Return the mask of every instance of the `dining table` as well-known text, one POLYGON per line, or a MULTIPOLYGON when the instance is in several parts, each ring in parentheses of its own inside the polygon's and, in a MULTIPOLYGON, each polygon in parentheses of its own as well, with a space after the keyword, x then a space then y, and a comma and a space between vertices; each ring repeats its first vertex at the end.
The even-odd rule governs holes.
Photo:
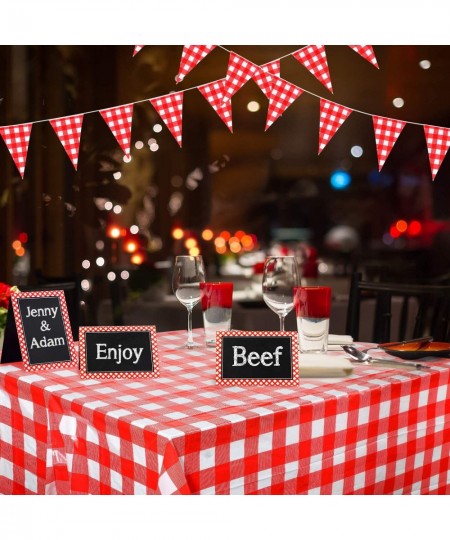
MULTIPOLYGON (((297 386, 220 386, 215 379, 216 354, 214 348, 206 347, 202 329, 195 329, 194 337, 202 346, 185 350, 186 331, 170 331, 157 333, 160 376, 152 379, 81 379, 79 369, 51 369, 35 373, 26 371, 22 362, 0 363, 0 494, 197 494, 202 495, 261 494, 450 494, 450 358, 425 359, 428 369, 414 369, 379 364, 355 365, 352 373, 344 377, 304 377, 300 366, 300 380, 297 386)), ((331 358, 346 354, 337 350, 328 352, 331 358)))

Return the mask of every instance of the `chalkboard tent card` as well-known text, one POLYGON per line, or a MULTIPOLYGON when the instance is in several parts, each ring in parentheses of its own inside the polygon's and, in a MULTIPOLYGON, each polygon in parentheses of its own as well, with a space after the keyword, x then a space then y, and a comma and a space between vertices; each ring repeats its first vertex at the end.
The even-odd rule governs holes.
POLYGON ((22 359, 26 370, 32 372, 66 368, 78 368, 78 360, 72 336, 69 317, 64 292, 61 290, 51 291, 17 292, 11 293, 11 300, 22 359))
POLYGON ((233 330, 225 332, 216 332, 216 384, 228 386, 295 386, 299 384, 298 346, 298 332, 254 331, 240 331, 233 330))
POLYGON ((93 326, 89 327, 80 327, 79 334, 80 375, 83 380, 92 378, 101 380, 116 379, 131 379, 154 378, 159 376, 159 365, 156 332, 156 326, 93 326))

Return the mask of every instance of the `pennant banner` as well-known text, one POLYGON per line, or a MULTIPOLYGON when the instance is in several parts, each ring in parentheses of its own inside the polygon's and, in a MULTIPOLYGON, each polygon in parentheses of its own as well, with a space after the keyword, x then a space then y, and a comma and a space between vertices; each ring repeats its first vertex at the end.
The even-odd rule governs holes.
POLYGON ((324 46, 309 46, 292 53, 292 56, 308 69, 332 94, 333 92, 324 46))
POLYGON ((83 118, 83 114, 49 120, 50 123, 61 142, 75 169, 77 171, 79 150, 83 118))
POLYGON ((127 157, 130 155, 131 135, 132 122, 133 108, 133 104, 126 105, 99 111, 127 157))
POLYGON ((181 82, 188 73, 203 59, 217 46, 215 45, 187 45, 189 46, 184 46, 180 63, 179 71, 175 79, 177 83, 181 82))
MULTIPOLYGON (((265 130, 269 128, 300 95, 305 92, 316 97, 313 93, 298 87, 280 77, 280 59, 259 66, 231 51, 226 78, 185 90, 198 89, 231 132, 233 132, 231 98, 250 78, 254 79, 269 100, 265 130)), ((352 112, 372 117, 374 128, 379 170, 383 167, 399 136, 408 122, 378 116, 362 111, 357 111, 320 97, 319 155, 352 112)), ((77 115, 37 121, 42 122, 48 121, 59 138, 73 165, 77 170, 82 126, 86 112, 77 115)), ((31 131, 34 121, 24 124, 0 126, 0 133, 22 178, 24 176, 31 131)), ((132 121, 134 102, 129 104, 92 112, 100 113, 126 155, 130 155, 132 121)), ((148 99, 181 147, 182 137, 183 91, 148 99)), ((417 124, 423 126, 428 150, 432 176, 434 180, 450 147, 450 128, 417 124)), ((332 92, 324 46, 307 46, 290 54, 305 66, 332 92)), ((364 58, 378 68, 372 46, 349 46, 364 58)), ((188 73, 207 53, 194 50, 200 55, 200 60, 192 61, 186 56, 179 74, 188 73)), ((187 54, 187 47, 212 48, 217 46, 185 46, 187 54)), ((144 46, 135 46, 136 53, 144 46)))
POLYGON ((28 124, 23 124, 11 126, 0 127, 0 133, 23 180, 24 175, 28 149, 32 125, 32 123, 26 123, 28 124))
POLYGON ((353 111, 348 108, 323 99, 320 99, 320 117, 319 140, 319 149, 318 154, 320 154, 344 122, 353 111))
POLYGON ((377 68, 379 69, 379 66, 376 59, 375 54, 373 50, 373 47, 369 45, 350 45, 349 47, 352 49, 362 57, 368 61, 377 68))
POLYGON ((450 146, 450 129, 425 125, 424 128, 430 163, 432 176, 433 182, 450 146))
POLYGON ((226 86, 225 78, 217 81, 197 87, 198 89, 231 132, 233 132, 232 123, 232 117, 231 100, 228 100, 224 105, 223 102, 226 86))
POLYGON ((405 122, 377 116, 373 116, 374 131, 377 150, 377 154, 379 167, 380 172, 393 147, 406 124, 405 122))
POLYGON ((145 45, 136 45, 134 46, 133 57, 139 52, 141 51, 144 46, 145 45))
POLYGON ((182 119, 183 97, 183 92, 179 92, 177 93, 172 93, 162 97, 149 100, 164 122, 176 140, 180 147, 182 146, 182 119))
POLYGON ((272 87, 272 91, 270 96, 265 130, 267 130, 283 113, 303 92, 303 90, 285 80, 277 77, 272 87))

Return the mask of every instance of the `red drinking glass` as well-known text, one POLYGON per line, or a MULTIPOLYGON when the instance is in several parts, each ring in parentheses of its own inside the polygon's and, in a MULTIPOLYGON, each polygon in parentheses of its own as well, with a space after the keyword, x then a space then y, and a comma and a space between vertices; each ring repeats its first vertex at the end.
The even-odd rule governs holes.
POLYGON ((309 286, 305 287, 294 287, 294 304, 297 317, 317 318, 317 319, 330 317, 331 296, 331 288, 324 286, 309 286))

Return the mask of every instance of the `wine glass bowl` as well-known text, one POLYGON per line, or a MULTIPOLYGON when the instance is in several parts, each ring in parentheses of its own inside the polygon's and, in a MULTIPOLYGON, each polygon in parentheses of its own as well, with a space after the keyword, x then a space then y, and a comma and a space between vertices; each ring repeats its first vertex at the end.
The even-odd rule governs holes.
POLYGON ((296 262, 294 256, 267 257, 264 268, 262 287, 263 298, 267 306, 279 316, 280 320, 280 331, 284 331, 284 320, 286 316, 294 307, 294 288, 298 283, 298 274, 296 262))
POLYGON ((192 348, 198 346, 193 340, 192 327, 192 311, 194 307, 200 301, 201 293, 199 284, 205 282, 205 272, 203 260, 201 256, 177 256, 175 260, 172 279, 172 285, 176 298, 187 308, 188 314, 188 334, 187 341, 183 348, 192 348))

